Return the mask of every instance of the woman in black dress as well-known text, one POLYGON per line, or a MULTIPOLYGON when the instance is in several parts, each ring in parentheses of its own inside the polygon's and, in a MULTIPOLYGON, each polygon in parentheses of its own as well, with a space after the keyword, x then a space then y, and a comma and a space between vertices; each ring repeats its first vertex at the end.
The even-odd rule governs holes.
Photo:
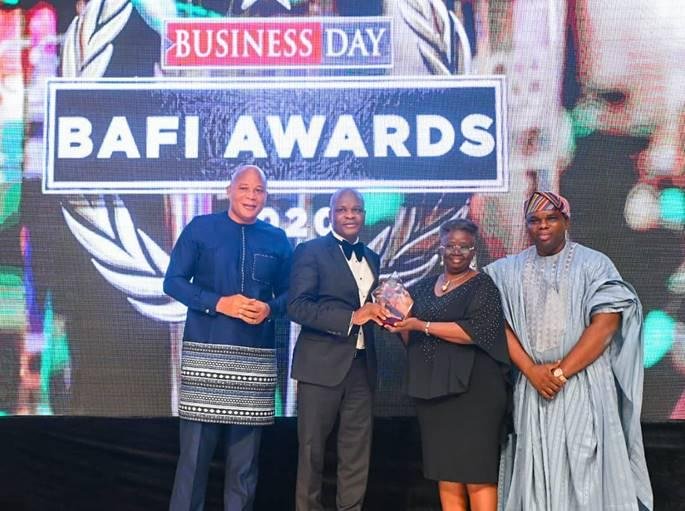
POLYGON ((408 362, 408 393, 415 398, 422 441, 424 473, 426 478, 438 481, 442 510, 495 511, 497 504, 497 486, 500 443, 504 436, 510 389, 508 381, 509 359, 506 346, 505 327, 499 292, 490 277, 470 268, 474 255, 477 226, 467 219, 446 221, 440 228, 440 252, 444 269, 442 274, 424 279, 411 290, 414 303, 411 317, 385 328, 401 334, 407 346, 408 362))

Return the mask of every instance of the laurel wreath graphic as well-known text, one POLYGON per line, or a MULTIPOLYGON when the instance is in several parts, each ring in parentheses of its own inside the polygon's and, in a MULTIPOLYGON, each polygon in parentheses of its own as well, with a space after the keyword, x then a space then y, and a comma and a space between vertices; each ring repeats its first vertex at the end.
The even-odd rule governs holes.
MULTIPOLYGON (((164 274, 169 263, 169 255, 144 232, 136 228, 125 204, 117 195, 110 200, 79 198, 62 205, 62 212, 66 222, 73 235, 90 254, 92 264, 108 283, 126 294, 128 302, 140 313, 151 318, 167 322, 180 322, 184 320, 186 311, 185 306, 167 297, 162 290, 164 274)), ((122 30, 130 18, 133 6, 129 0, 90 0, 82 16, 78 16, 73 20, 66 33, 62 50, 61 73, 63 77, 98 78, 104 74, 110 62, 113 50, 112 42, 122 30)))
POLYGON ((141 229, 136 229, 128 210, 121 200, 115 197, 111 205, 99 198, 95 201, 83 200, 80 204, 72 201, 68 207, 61 207, 67 225, 77 240, 92 256, 91 261, 100 274, 113 286, 126 294, 128 302, 143 315, 163 321, 172 322, 184 321, 186 308, 178 302, 168 299, 162 289, 164 273, 169 263, 169 255, 146 234, 141 229))
POLYGON ((470 73, 472 56, 469 41, 465 30, 461 22, 453 12, 447 9, 443 0, 405 0, 400 3, 400 10, 402 18, 407 25, 415 34, 418 40, 418 48, 427 69, 434 75, 452 74, 456 58, 455 33, 462 50, 463 70, 466 75, 470 73))
POLYGON ((61 72, 64 77, 96 78, 103 76, 111 59, 113 48, 112 42, 121 31, 129 20, 133 7, 129 0, 93 0, 88 3, 82 16, 78 16, 73 20, 65 34, 62 52, 61 72))

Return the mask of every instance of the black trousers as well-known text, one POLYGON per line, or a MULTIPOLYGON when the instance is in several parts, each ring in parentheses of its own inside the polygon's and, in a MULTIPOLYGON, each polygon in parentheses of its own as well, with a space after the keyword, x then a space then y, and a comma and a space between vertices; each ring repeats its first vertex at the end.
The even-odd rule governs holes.
POLYGON ((355 358, 347 375, 339 385, 330 387, 298 382, 298 462, 296 496, 296 511, 318 511, 323 509, 321 499, 325 445, 339 415, 339 426, 337 442, 337 454, 338 458, 336 506, 338 510, 361 510, 367 483, 371 445, 373 395, 368 381, 365 358, 355 358))
POLYGON ((258 475, 258 456, 262 427, 208 423, 180 419, 180 452, 170 505, 170 511, 202 511, 204 507, 209 468, 216 446, 220 441, 224 444, 225 459, 224 507, 225 511, 252 510, 258 475))

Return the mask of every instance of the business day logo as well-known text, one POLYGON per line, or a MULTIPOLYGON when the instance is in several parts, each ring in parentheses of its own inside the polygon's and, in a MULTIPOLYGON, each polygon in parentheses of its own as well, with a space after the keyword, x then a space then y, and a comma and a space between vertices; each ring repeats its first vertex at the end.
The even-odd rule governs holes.
POLYGON ((168 19, 163 22, 161 65, 164 70, 204 69, 249 69, 277 68, 368 69, 392 67, 392 26, 390 18, 376 17, 346 17, 342 18, 321 17, 317 18, 276 18, 168 19))

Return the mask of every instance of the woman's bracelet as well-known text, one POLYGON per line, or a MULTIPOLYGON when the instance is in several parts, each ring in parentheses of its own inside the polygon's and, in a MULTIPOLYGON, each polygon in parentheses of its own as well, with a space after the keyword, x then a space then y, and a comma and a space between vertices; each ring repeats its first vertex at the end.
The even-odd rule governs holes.
POLYGON ((429 336, 429 330, 431 323, 430 321, 426 321, 424 327, 424 334, 427 336, 429 336))

